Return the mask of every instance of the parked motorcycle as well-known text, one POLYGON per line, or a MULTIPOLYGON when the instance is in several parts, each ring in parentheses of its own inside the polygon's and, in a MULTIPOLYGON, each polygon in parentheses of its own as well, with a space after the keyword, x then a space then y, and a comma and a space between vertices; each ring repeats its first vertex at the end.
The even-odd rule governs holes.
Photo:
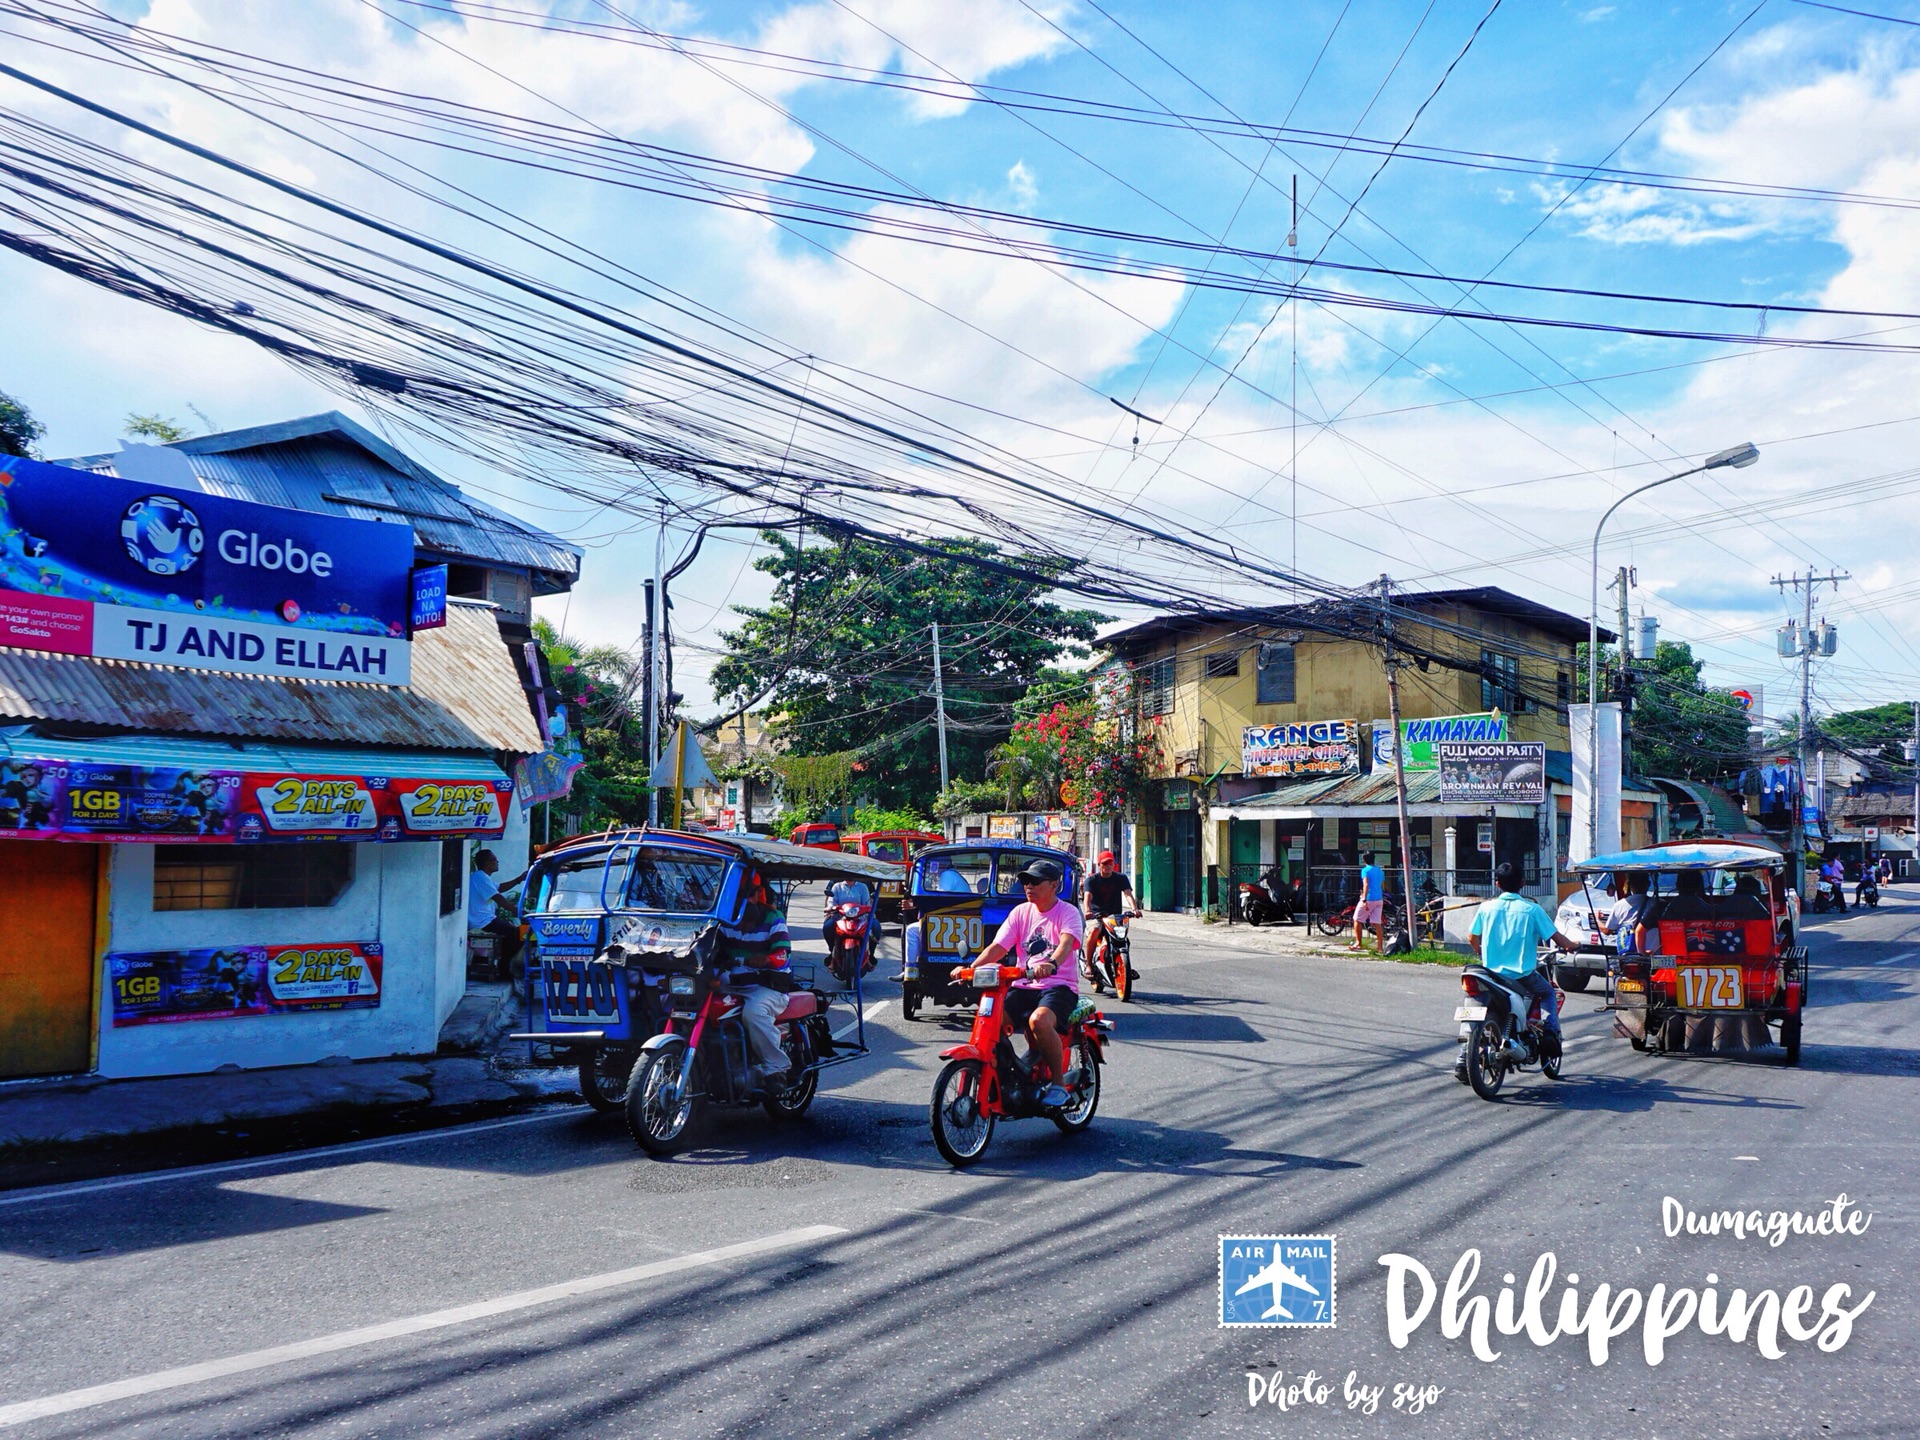
POLYGON ((1242 914, 1250 925, 1291 923, 1295 913, 1294 897, 1276 869, 1267 872, 1258 882, 1240 884, 1242 914))
POLYGON ((864 902, 844 901, 830 905, 827 922, 830 951, 828 964, 830 970, 843 986, 852 986, 856 971, 863 976, 871 972, 877 960, 877 942, 873 906, 864 902))
MULTIPOLYGON (((1559 1035, 1544 1028, 1544 1006, 1521 991, 1508 979, 1479 965, 1464 969, 1461 982, 1466 999, 1454 1012, 1460 1039, 1466 1043, 1466 1081, 1481 1099, 1494 1100, 1508 1074, 1537 1066, 1548 1079, 1560 1079, 1563 1048, 1559 1035)), ((1549 981, 1555 981, 1551 960, 1546 965, 1549 981)), ((1556 1003, 1565 1004, 1556 983, 1556 1003)))
POLYGON ((1054 1080, 1017 1055, 1004 1012, 1011 984, 1024 973, 1020 964, 960 966, 952 978, 975 988, 980 997, 969 1042, 941 1052, 947 1062, 933 1088, 929 1117, 933 1138, 941 1155, 957 1168, 973 1164, 984 1155, 999 1119, 1046 1117, 1070 1135, 1090 1126, 1099 1102, 1104 1051, 1114 1026, 1084 999, 1062 1040, 1070 1068, 1058 1081, 1070 1094, 1066 1106, 1043 1109, 1038 1099, 1054 1080))
MULTIPOLYGON (((630 1134, 651 1154, 662 1157, 676 1153, 693 1133, 706 1104, 745 1109, 759 1103, 774 1120, 796 1120, 809 1108, 817 1090, 819 1068, 833 1060, 836 1048, 826 1013, 831 996, 796 986, 776 1020, 790 1067, 782 1088, 761 1088, 751 1084, 751 1048, 744 1022, 741 996, 716 958, 719 948, 716 932, 710 927, 693 946, 686 965, 667 974, 668 1028, 645 1042, 625 1095, 624 1108, 630 1134)), ((775 971, 754 972, 753 983, 785 988, 796 984, 775 971)))
POLYGON ((1129 928, 1131 913, 1118 916, 1094 917, 1095 939, 1091 955, 1083 953, 1081 964, 1083 975, 1099 994, 1110 990, 1122 1002, 1130 1001, 1135 973, 1131 965, 1129 928))

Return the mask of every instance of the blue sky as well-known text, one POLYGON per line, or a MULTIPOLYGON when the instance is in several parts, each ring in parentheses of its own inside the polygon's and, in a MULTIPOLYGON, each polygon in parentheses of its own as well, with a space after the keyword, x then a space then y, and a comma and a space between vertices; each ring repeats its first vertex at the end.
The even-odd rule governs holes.
MULTIPOLYGON (((1496 583, 1583 614, 1591 525, 1624 488, 1740 439, 1763 444, 1756 469, 1675 486, 1621 512, 1602 562, 1638 567, 1637 600, 1712 661, 1711 679, 1788 690, 1771 644, 1781 605, 1768 576, 1803 564, 1849 569, 1855 577, 1825 608, 1842 628, 1842 655, 1821 674, 1822 697, 1837 708, 1920 693, 1908 458, 1919 421, 1913 357, 1742 347, 1443 320, 1190 291, 1161 279, 1065 276, 1028 262, 820 234, 811 244, 734 214, 438 157, 439 172, 820 357, 885 374, 974 408, 940 411, 1115 504, 1140 503, 1344 585, 1390 570, 1404 584, 1496 583), (1108 396, 1166 422, 1134 432, 1108 396)), ((950 103, 667 53, 620 39, 508 27, 476 10, 351 0, 256 8, 231 0, 161 0, 117 13, 160 30, 555 122, 561 107, 615 133, 783 170, 1140 233, 1281 249, 1293 176, 1303 202, 1299 252, 1349 264, 1696 298, 1920 312, 1920 238, 1911 210, 1587 185, 1568 198, 1565 177, 1392 160, 1295 144, 950 103)), ((827 0, 787 5, 643 6, 632 14, 663 31, 1054 94, 1391 141, 1432 146, 1637 170, 1902 197, 1920 195, 1920 30, 1799 5, 1505 3, 1209 5, 827 0)), ((0 384, 48 423, 50 456, 108 449, 133 409, 231 428, 324 408, 356 408, 250 348, 8 257, 0 281, 15 323, 0 357, 0 384)), ((583 587, 557 611, 587 639, 631 642, 651 534, 428 446, 425 461, 591 548, 583 587)), ((30 68, 290 176, 338 186, 346 177, 298 143, 96 62, 0 40, 30 68)), ((695 702, 727 604, 760 596, 748 545, 713 542, 682 588, 683 665, 695 702)), ((1495 309, 1568 318, 1751 331, 1752 316, 1483 290, 1495 309)), ((479 249, 499 242, 391 194, 358 198, 479 249)), ((1412 292, 1394 279, 1320 271, 1317 283, 1397 299, 1412 292)), ((1865 323, 1768 315, 1768 334, 1834 335, 1865 323)), ((0 103, 53 119, 58 108, 0 79, 0 103)), ((582 0, 551 13, 611 24, 607 7, 582 0)))

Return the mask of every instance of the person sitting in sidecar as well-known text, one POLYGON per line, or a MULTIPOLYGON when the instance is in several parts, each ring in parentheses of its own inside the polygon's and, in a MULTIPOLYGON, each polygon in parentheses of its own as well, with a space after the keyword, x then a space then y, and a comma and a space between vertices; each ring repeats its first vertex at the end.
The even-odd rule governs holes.
POLYGON ((719 927, 729 963, 748 972, 744 977, 736 970, 735 987, 742 997, 742 1016, 752 1053, 751 1083, 766 1090, 784 1089, 791 1063, 781 1043, 776 1020, 786 1005, 793 985, 787 976, 791 947, 787 921, 759 873, 750 873, 741 880, 745 897, 738 920, 721 922, 719 927), (756 983, 756 974, 766 976, 772 983, 756 983))

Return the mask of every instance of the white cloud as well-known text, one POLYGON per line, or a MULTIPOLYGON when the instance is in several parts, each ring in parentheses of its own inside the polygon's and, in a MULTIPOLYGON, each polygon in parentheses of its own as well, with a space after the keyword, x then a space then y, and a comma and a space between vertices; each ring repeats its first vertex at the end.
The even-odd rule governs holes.
POLYGON ((1037 198, 1038 191, 1035 176, 1024 161, 1017 161, 1008 171, 1006 177, 1007 187, 1016 208, 1024 210, 1030 208, 1037 198))

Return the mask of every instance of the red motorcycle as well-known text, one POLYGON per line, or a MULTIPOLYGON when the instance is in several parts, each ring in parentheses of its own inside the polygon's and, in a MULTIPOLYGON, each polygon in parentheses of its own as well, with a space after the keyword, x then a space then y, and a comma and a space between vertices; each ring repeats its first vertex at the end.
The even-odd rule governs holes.
POLYGON ((970 1040, 940 1054, 948 1062, 937 1078, 932 1095, 930 1118, 933 1139, 942 1156, 955 1167, 969 1166, 983 1157, 999 1119, 1048 1117, 1066 1134, 1078 1133, 1090 1126, 1098 1106, 1105 1049, 1114 1026, 1084 999, 1062 1040, 1070 1068, 1058 1081, 1069 1093, 1068 1104, 1057 1108, 1041 1107, 1039 1097, 1056 1079, 1044 1072, 1036 1056, 1031 1064, 1017 1056, 1004 1012, 1011 985, 1025 973, 1019 964, 1000 963, 961 967, 952 972, 952 979, 981 991, 970 1040))
POLYGON ((828 963, 830 970, 843 986, 852 986, 856 972, 862 976, 871 972, 877 960, 877 947, 874 931, 874 906, 862 902, 845 901, 832 904, 828 910, 827 929, 830 952, 828 963))
POLYGON ((702 1109, 710 1103, 734 1109, 761 1105, 774 1120, 789 1121, 803 1116, 815 1097, 820 1069, 866 1052, 863 1043, 840 1044, 832 1035, 827 1011, 832 995, 802 987, 778 971, 753 972, 749 982, 792 991, 776 1021, 790 1068, 781 1081, 767 1088, 751 1083, 751 1051, 736 983, 743 972, 721 967, 712 933, 701 935, 687 957, 649 955, 648 966, 667 971, 665 988, 670 1014, 664 1030, 644 1043, 624 1097, 625 1116, 632 1137, 654 1157, 676 1154, 697 1127, 702 1109))

